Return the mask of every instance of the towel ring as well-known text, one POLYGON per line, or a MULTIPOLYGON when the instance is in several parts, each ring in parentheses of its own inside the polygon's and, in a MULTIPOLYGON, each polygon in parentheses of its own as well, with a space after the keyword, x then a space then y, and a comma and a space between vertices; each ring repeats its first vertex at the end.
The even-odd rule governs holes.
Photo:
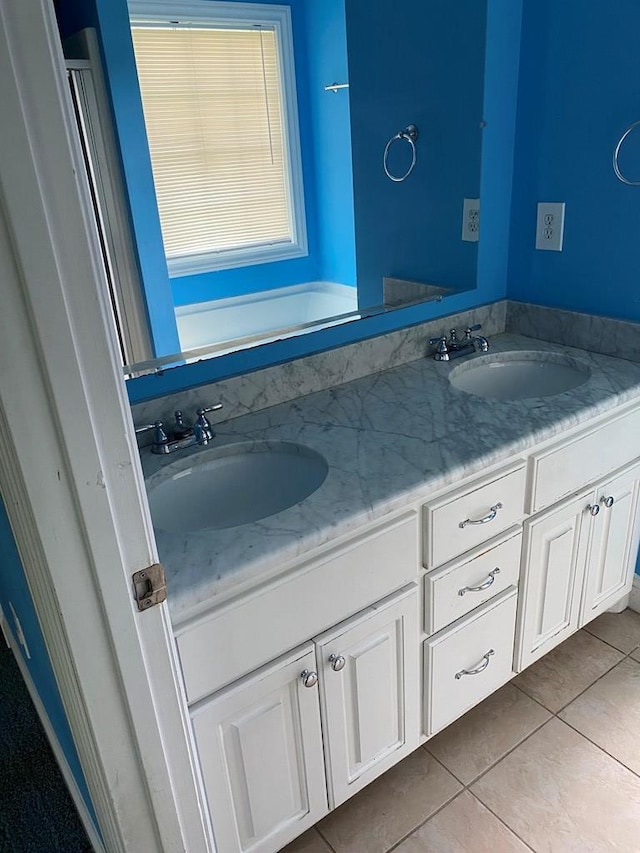
POLYGON ((384 150, 383 165, 386 176, 393 182, 402 182, 406 180, 415 168, 417 160, 417 152, 415 142, 417 141, 419 134, 418 128, 413 124, 409 124, 406 128, 400 131, 389 140, 384 150), (412 161, 408 169, 405 174, 401 176, 397 176, 391 173, 388 166, 388 158, 391 147, 398 140, 406 140, 412 148, 412 161))
POLYGON ((632 181, 625 177, 621 171, 619 165, 619 155, 622 146, 627 137, 631 134, 633 130, 640 126, 640 120, 630 125, 621 137, 616 146, 613 157, 613 165, 614 171, 618 179, 623 183, 629 186, 640 187, 640 181, 632 181))

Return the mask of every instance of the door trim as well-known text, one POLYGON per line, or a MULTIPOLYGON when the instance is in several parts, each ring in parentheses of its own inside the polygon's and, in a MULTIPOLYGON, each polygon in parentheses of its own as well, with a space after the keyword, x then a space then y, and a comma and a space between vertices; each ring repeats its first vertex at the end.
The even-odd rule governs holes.
POLYGON ((106 846, 109 851, 197 852, 211 850, 201 809, 191 739, 166 605, 138 614, 131 593, 130 573, 158 561, 132 423, 107 304, 106 289, 88 191, 82 173, 57 28, 51 0, 26 0, 22 3, 0 4, 0 101, 4 110, 0 144, 0 277, 3 287, 0 321, 0 422, 0 485, 13 532, 106 846))

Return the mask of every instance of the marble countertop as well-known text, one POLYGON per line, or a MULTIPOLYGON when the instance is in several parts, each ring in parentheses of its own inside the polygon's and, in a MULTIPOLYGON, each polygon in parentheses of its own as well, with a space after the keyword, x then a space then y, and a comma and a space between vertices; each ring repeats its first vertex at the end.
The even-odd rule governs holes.
MULTIPOLYGON (((235 592, 273 577, 297 557, 309 557, 314 549, 430 495, 437 490, 484 469, 628 401, 640 398, 640 364, 511 334, 502 334, 491 339, 491 353, 515 351, 565 352, 590 369, 590 378, 578 388, 552 397, 505 401, 488 400, 454 389, 448 381, 449 372, 464 362, 441 363, 425 358, 217 425, 214 447, 241 441, 280 441, 300 443, 322 454, 329 465, 328 475, 318 490, 299 504, 261 521, 226 530, 205 530, 179 534, 156 531, 159 556, 166 570, 171 617, 175 627, 213 607, 235 592)), ((191 467, 193 455, 210 451, 196 447, 169 457, 154 456, 147 450, 141 452, 148 490, 167 477, 166 464, 191 467)), ((468 364, 482 354, 463 359, 468 364)))

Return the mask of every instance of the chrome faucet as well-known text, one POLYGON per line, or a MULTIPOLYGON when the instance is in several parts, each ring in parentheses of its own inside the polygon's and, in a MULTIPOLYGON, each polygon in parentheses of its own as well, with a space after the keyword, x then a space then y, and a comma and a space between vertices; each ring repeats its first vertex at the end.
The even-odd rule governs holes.
POLYGON ((482 328, 481 324, 476 324, 476 325, 469 327, 465 330, 465 337, 462 344, 471 344, 479 351, 485 353, 489 351, 489 343, 486 337, 481 335, 473 336, 472 332, 478 331, 482 328))
POLYGON ((185 423, 183 413, 179 410, 175 412, 175 421, 172 432, 173 438, 169 438, 162 421, 137 427, 135 431, 138 435, 154 429, 153 441, 151 447, 151 452, 157 454, 168 454, 197 444, 205 447, 215 436, 215 432, 205 414, 224 408, 220 402, 212 406, 198 409, 196 415, 196 419, 192 427, 185 423))
POLYGON ((444 335, 440 337, 431 339, 429 342, 431 346, 435 346, 436 350, 433 356, 435 360, 445 362, 464 356, 469 355, 476 351, 485 352, 489 351, 489 343, 486 337, 479 335, 473 335, 472 333, 478 331, 482 328, 480 323, 466 328, 464 338, 460 340, 456 329, 451 329, 448 338, 444 335))

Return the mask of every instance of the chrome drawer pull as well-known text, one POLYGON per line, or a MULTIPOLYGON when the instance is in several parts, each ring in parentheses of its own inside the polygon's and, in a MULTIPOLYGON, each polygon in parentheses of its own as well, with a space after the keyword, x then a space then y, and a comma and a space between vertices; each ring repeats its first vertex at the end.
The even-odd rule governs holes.
POLYGON ((604 497, 604 496, 600 498, 600 503, 601 503, 607 508, 611 508, 614 504, 616 499, 612 496, 604 497))
POLYGON ((477 592, 486 590, 495 582, 495 578, 500 572, 500 568, 498 566, 490 572, 487 580, 479 586, 472 587, 468 586, 461 588, 458 592, 458 596, 463 596, 468 592, 477 592))
POLYGON ((476 675, 482 673, 489 665, 491 656, 495 654, 495 650, 491 649, 483 656, 482 662, 479 666, 473 669, 464 669, 455 674, 455 679, 458 680, 467 675, 476 675))
POLYGON ((480 525, 485 524, 495 519, 499 510, 503 508, 503 504, 500 502, 492 506, 489 513, 481 519, 476 520, 468 519, 459 523, 459 528, 464 528, 468 525, 480 525))

